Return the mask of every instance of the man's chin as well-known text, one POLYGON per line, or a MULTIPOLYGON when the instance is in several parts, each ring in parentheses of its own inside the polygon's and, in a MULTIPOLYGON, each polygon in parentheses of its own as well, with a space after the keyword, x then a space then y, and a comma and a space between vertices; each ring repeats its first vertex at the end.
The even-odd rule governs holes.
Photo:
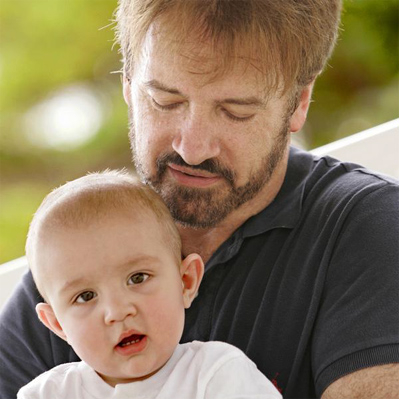
POLYGON ((208 215, 204 217, 199 217, 197 213, 194 214, 186 212, 180 212, 176 213, 172 212, 172 215, 176 223, 184 227, 185 228, 189 228, 197 230, 204 229, 210 229, 216 226, 225 219, 227 215, 223 215, 223 217, 217 216, 219 217, 209 217, 208 215))
POLYGON ((216 226, 225 219, 228 215, 218 215, 218 217, 209 217, 209 215, 205 215, 204 217, 199 216, 198 213, 191 213, 183 211, 184 212, 178 211, 180 212, 171 212, 175 222, 185 228, 189 228, 197 230, 206 229, 210 229, 216 226))
POLYGON ((205 190, 176 188, 172 190, 156 190, 161 196, 169 209, 175 221, 185 227, 197 229, 205 229, 214 227, 224 219, 232 210, 228 200, 228 196, 221 197, 220 192, 216 193, 215 190, 205 190))

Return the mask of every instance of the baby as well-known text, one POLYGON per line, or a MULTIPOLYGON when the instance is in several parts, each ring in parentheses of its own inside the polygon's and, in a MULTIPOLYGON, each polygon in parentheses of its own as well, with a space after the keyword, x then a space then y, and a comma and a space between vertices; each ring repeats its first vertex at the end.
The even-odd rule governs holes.
POLYGON ((37 286, 45 301, 36 306, 38 317, 52 331, 71 345, 82 361, 59 365, 39 376, 19 391, 18 399, 52 399, 171 398, 175 399, 218 398, 282 398, 274 386, 239 349, 222 342, 197 342, 179 344, 183 329, 185 311, 195 298, 204 272, 204 265, 199 255, 191 254, 182 260, 180 237, 167 208, 155 192, 124 172, 108 171, 89 175, 65 184, 48 195, 33 218, 28 235, 26 249, 28 261, 37 286))

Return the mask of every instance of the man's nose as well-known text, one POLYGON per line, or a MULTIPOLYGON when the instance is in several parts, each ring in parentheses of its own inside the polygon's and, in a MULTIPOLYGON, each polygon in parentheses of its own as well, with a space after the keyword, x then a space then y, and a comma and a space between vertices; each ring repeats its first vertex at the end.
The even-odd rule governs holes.
POLYGON ((216 127, 212 122, 212 118, 199 108, 193 107, 181 124, 178 131, 174 137, 172 144, 173 149, 178 153, 187 164, 192 165, 197 165, 208 159, 217 157, 220 153, 220 147, 219 138, 216 133, 216 127))
POLYGON ((111 325, 117 322, 123 322, 126 318, 131 317, 135 317, 138 312, 137 307, 132 298, 125 293, 119 292, 121 293, 114 292, 114 293, 103 299, 104 313, 104 318, 105 324, 111 325))

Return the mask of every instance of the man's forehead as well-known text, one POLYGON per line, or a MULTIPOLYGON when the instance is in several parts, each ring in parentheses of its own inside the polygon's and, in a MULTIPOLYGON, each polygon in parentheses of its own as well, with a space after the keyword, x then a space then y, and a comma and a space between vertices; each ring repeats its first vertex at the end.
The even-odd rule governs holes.
POLYGON ((168 25, 161 20, 157 20, 150 27, 143 41, 140 61, 146 63, 155 57, 162 60, 167 60, 172 63, 177 68, 183 68, 190 73, 194 75, 203 76, 207 80, 212 81, 232 72, 245 74, 247 71, 261 75, 264 81, 267 75, 263 69, 263 61, 257 57, 257 53, 243 43, 236 43, 236 49, 231 49, 228 43, 220 42, 215 42, 205 37, 199 32, 194 29, 187 35, 183 37, 178 36, 178 31, 169 32, 168 25))
POLYGON ((174 52, 170 51, 164 38, 160 35, 147 37, 143 47, 142 57, 138 60, 134 74, 143 87, 159 89, 165 92, 180 94, 186 94, 185 85, 185 78, 188 77, 190 88, 194 86, 200 88, 213 84, 222 90, 226 87, 226 93, 220 93, 222 97, 230 97, 229 91, 233 97, 239 96, 244 98, 257 97, 264 103, 275 91, 269 89, 268 80, 259 68, 257 60, 249 59, 243 56, 235 58, 229 62, 221 57, 220 53, 215 53, 211 46, 192 45, 191 39, 181 43, 181 47, 175 47, 174 52))
POLYGON ((222 61, 222 57, 214 52, 210 44, 203 40, 200 42, 193 36, 187 37, 183 40, 165 35, 161 29, 157 26, 152 26, 147 33, 144 40, 142 48, 141 57, 144 60, 154 57, 171 60, 176 64, 184 65, 187 70, 191 70, 197 74, 206 74, 211 72, 218 68, 218 64, 222 61))

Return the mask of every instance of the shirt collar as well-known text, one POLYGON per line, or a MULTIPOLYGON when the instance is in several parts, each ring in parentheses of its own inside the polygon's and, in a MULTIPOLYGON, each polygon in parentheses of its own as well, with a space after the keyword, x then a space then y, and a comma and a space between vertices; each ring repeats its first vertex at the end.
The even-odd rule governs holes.
POLYGON ((215 264, 225 262, 236 254, 240 248, 244 238, 258 235, 276 228, 293 228, 299 219, 301 214, 304 191, 307 179, 313 166, 314 160, 313 156, 309 153, 291 146, 290 151, 286 175, 282 186, 279 192, 273 201, 263 210, 249 219, 240 227, 235 232, 230 238, 225 241, 211 257, 206 265, 206 271, 215 264))
POLYGON ((301 213, 305 184, 313 165, 313 158, 309 153, 291 146, 286 175, 282 186, 279 192, 273 201, 261 212, 247 220, 241 227, 243 237, 254 236, 275 228, 293 228, 300 217, 301 213))

